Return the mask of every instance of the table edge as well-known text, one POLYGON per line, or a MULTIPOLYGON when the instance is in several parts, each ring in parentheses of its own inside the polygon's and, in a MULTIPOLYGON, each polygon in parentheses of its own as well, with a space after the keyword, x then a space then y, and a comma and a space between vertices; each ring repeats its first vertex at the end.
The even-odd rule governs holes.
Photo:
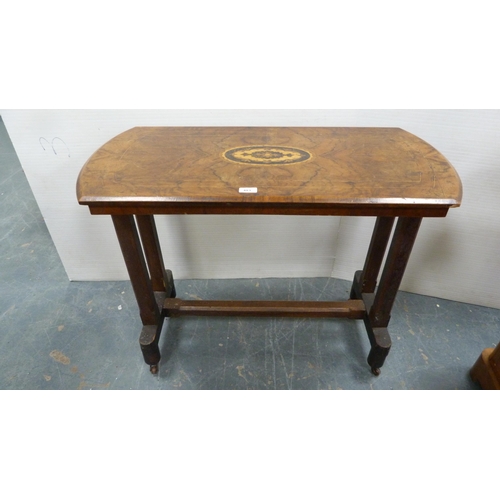
POLYGON ((79 204, 88 206, 91 214, 107 214, 111 215, 130 214, 240 214, 295 215, 313 215, 394 216, 445 217, 450 208, 457 208, 461 203, 451 199, 402 199, 398 198, 390 199, 358 200, 354 202, 347 200, 333 203, 323 202, 290 202, 247 200, 248 201, 195 200, 172 198, 150 199, 152 198, 121 197, 118 201, 107 198, 95 198, 89 199, 84 197, 79 199, 79 204))

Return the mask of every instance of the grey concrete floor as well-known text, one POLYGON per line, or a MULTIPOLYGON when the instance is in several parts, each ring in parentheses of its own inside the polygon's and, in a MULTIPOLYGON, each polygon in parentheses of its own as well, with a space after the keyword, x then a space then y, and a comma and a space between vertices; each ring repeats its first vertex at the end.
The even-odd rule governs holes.
MULTIPOLYGON (((469 370, 484 348, 495 346, 500 337, 500 310, 400 292, 394 307, 390 328, 393 346, 379 377, 373 376, 366 362, 369 345, 362 321, 271 318, 175 318, 165 325, 160 343, 162 355, 159 374, 154 377, 143 362, 138 342, 141 326, 132 290, 129 282, 69 282, 4 126, 0 121, 0 388, 13 390, 100 389, 434 389, 479 389, 469 378, 469 370)), ((176 282, 177 296, 219 299, 340 300, 348 297, 350 282, 328 278, 308 279, 190 280, 176 282)))

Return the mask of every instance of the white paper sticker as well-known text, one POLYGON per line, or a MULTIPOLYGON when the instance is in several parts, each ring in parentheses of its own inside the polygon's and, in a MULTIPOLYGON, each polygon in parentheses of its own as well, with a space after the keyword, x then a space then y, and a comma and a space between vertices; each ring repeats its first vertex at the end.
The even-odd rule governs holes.
POLYGON ((257 193, 258 191, 259 190, 255 187, 240 187, 239 189, 239 193, 257 193))

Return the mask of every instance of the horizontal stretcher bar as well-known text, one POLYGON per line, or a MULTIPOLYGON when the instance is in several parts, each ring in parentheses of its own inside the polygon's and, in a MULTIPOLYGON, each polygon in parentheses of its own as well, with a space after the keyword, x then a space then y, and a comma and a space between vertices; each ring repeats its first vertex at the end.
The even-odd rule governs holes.
POLYGON ((331 317, 355 319, 363 319, 366 311, 363 300, 349 300, 337 302, 321 301, 225 301, 166 299, 163 308, 163 313, 171 317, 187 315, 202 316, 234 316, 297 317, 331 317))

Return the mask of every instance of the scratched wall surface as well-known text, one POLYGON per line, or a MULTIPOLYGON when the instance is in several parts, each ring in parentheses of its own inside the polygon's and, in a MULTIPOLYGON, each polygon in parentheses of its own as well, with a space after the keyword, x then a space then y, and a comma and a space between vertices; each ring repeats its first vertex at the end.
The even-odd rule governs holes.
MULTIPOLYGON (((409 264, 402 288, 416 293, 500 308, 500 280, 492 279, 500 270, 500 229, 496 218, 500 208, 500 111, 493 110, 166 110, 0 110, 0 112, 70 280, 115 280, 128 279, 109 217, 90 216, 87 208, 76 203, 75 185, 78 174, 86 159, 107 140, 133 126, 161 125, 350 126, 389 126, 400 127, 424 139, 443 153, 458 171, 464 185, 464 200, 461 208, 451 210, 447 219, 425 220, 409 264)), ((234 216, 163 216, 157 220, 166 263, 178 278, 291 277, 331 276, 351 280, 354 271, 362 266, 373 223, 373 219, 234 216)))

